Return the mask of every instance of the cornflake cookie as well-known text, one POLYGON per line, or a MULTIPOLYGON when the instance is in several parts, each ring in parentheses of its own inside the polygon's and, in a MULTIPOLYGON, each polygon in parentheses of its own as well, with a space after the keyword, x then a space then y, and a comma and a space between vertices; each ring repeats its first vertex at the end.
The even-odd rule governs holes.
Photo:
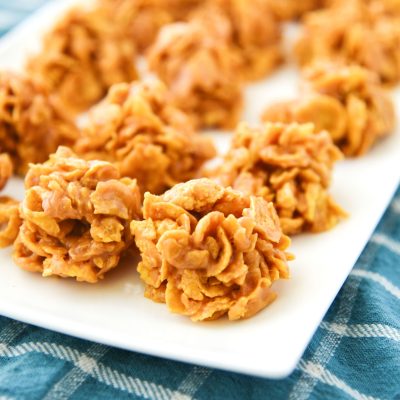
POLYGON ((30 75, 40 82, 51 92, 57 94, 65 107, 74 114, 84 111, 103 97, 111 85, 120 82, 129 82, 137 77, 135 66, 136 50, 132 39, 127 35, 111 20, 109 15, 100 9, 86 9, 82 7, 71 10, 62 18, 44 38, 42 51, 29 60, 27 68, 30 75))
POLYGON ((59 145, 72 145, 77 138, 78 131, 74 123, 63 111, 57 102, 47 92, 43 87, 32 80, 9 72, 0 72, 0 152, 8 153, 12 161, 15 173, 22 174, 26 172, 29 163, 43 162, 47 159, 49 154, 55 151, 59 145))
POLYGON ((131 245, 130 222, 141 217, 140 193, 136 181, 129 178, 122 178, 118 170, 109 163, 101 161, 86 161, 79 159, 69 148, 61 147, 45 163, 32 165, 25 179, 26 193, 21 206, 21 215, 23 222, 17 239, 14 245, 14 260, 18 266, 29 271, 42 273, 45 278, 52 275, 75 278, 79 281, 94 283, 103 278, 104 274, 117 266, 122 253, 131 245))
POLYGON ((340 2, 328 9, 310 13, 305 17, 301 36, 295 45, 295 53, 299 63, 303 66, 322 59, 346 61, 359 64, 378 74, 384 84, 394 84, 400 80, 400 57, 399 53, 400 43, 400 18, 391 13, 377 12, 375 8, 361 0, 350 0, 345 2, 340 2))
POLYGON ((205 30, 205 36, 216 38, 226 43, 238 60, 238 65, 235 72, 236 80, 239 74, 244 80, 255 80, 263 78, 274 70, 283 61, 282 44, 282 32, 281 25, 271 9, 270 5, 264 0, 216 0, 207 3, 191 14, 189 20, 202 25, 205 30))
POLYGON ((190 23, 175 23, 162 28, 154 44, 149 51, 148 57, 149 67, 168 87, 172 102, 189 116, 196 127, 207 127, 232 128, 237 123, 243 104, 240 79, 235 78, 235 56, 225 44, 217 40, 207 33, 200 24, 190 23))
POLYGON ((245 124, 241 124, 236 131, 229 151, 225 157, 222 164, 213 174, 216 180, 226 186, 231 186, 247 195, 262 196, 265 200, 273 203, 279 216, 283 232, 290 235, 306 231, 315 232, 325 231, 335 226, 345 213, 334 201, 328 193, 334 163, 342 157, 341 152, 333 143, 329 134, 325 131, 317 132, 312 124, 297 124, 267 123, 259 128, 252 128, 245 124))
POLYGON ((120 171, 122 176, 128 176, 136 178, 143 194, 146 190, 155 193, 161 193, 175 184, 195 177, 199 169, 204 162, 214 157, 215 153, 215 148, 211 140, 194 132, 190 122, 186 115, 170 104, 168 99, 166 87, 158 80, 149 80, 130 84, 119 84, 112 87, 106 99, 92 110, 89 116, 89 120, 76 144, 76 151, 83 157, 90 159, 101 159, 113 162, 120 171))
POLYGON ((316 130, 327 130, 331 135, 336 145, 343 151, 346 156, 359 156, 366 153, 376 141, 392 132, 395 124, 395 115, 393 102, 381 85, 377 76, 366 69, 355 65, 349 66, 321 63, 308 68, 304 72, 303 93, 298 99, 273 105, 268 108, 263 115, 263 121, 314 123, 316 130))
POLYGON ((193 321, 212 320, 227 314, 230 321, 250 317, 268 305, 277 297, 270 289, 275 280, 289 278, 287 262, 293 257, 285 251, 290 243, 290 239, 282 233, 274 207, 259 197, 248 196, 229 188, 225 189, 207 178, 179 184, 159 197, 146 193, 144 203, 144 221, 133 221, 130 228, 143 257, 138 267, 141 278, 146 283, 146 297, 158 302, 165 302, 170 311, 189 316, 193 321))
POLYGON ((115 24, 129 34, 140 52, 145 52, 155 39, 161 27, 165 25, 179 20, 183 20, 192 9, 202 3, 202 0, 102 0, 98 0, 97 3, 99 8, 104 8, 115 24))

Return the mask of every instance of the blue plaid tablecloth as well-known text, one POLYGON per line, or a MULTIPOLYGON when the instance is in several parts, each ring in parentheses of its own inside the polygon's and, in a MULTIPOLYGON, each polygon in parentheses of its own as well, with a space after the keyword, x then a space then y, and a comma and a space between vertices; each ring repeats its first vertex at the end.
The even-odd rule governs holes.
MULTIPOLYGON (((0 316, 0 400, 24 399, 28 400, 43 399, 187 399, 289 399, 293 400, 318 399, 393 399, 400 400, 400 188, 357 263, 328 312, 294 372, 285 380, 272 380, 256 378, 161 359, 121 350, 63 335, 6 318, 0 316)), ((4 33, 46 0, 0 0, 0 34, 4 33)))

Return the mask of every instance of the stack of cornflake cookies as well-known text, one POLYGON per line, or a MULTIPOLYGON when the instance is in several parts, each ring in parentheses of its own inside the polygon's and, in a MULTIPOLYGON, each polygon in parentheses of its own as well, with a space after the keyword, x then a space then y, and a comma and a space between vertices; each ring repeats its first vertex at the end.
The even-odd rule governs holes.
POLYGON ((90 4, 69 10, 43 38, 41 52, 31 55, 22 74, 6 71, 0 72, 0 191, 13 173, 25 179, 25 196, 21 202, 5 196, 0 197, 0 247, 13 246, 13 259, 19 267, 32 272, 95 283, 120 264, 121 257, 132 259, 131 268, 137 268, 147 298, 167 305, 169 311, 187 316, 194 321, 214 320, 226 315, 230 321, 251 317, 275 300, 274 281, 289 278, 290 236, 305 233, 315 234, 334 228, 347 214, 330 194, 331 177, 337 161, 347 157, 359 157, 369 152, 376 142, 393 132, 395 123, 394 107, 388 89, 400 80, 400 2, 386 0, 96 0, 90 4), (243 92, 245 85, 267 76, 285 62, 283 30, 287 20, 299 24, 299 33, 292 52, 299 68, 299 92, 295 99, 268 105, 256 126, 240 120, 244 104, 243 92), (208 128, 231 130, 230 147, 220 161, 213 140, 201 131, 208 128))

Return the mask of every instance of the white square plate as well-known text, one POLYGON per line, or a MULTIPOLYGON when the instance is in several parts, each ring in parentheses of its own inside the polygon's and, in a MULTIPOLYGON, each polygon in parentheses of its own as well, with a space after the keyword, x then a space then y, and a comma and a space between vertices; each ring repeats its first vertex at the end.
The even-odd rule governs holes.
MULTIPOLYGON (((400 136, 398 132, 378 144, 371 153, 360 159, 341 161, 335 172, 332 190, 335 199, 350 213, 351 217, 326 234, 295 236, 291 250, 298 257, 291 264, 291 280, 276 283, 275 288, 279 296, 272 305, 251 319, 232 323, 225 321, 193 323, 187 318, 170 314, 164 305, 156 304, 143 297, 143 289, 135 270, 136 261, 123 265, 107 275, 103 282, 93 285, 55 278, 44 279, 39 275, 22 271, 14 265, 11 259, 11 249, 0 251, 0 314, 60 332, 122 348, 187 362, 264 377, 281 378, 291 373, 368 240, 398 185, 400 172, 400 136)), ((0 42, 0 69, 20 70, 28 54, 38 48, 39 39, 43 31, 53 23, 58 14, 73 2, 60 0, 50 4, 28 20, 0 42)), ((246 110, 244 119, 254 123, 266 104, 295 96, 298 76, 294 69, 284 68, 265 81, 248 87, 246 91, 246 110)), ((4 193, 21 198, 23 193, 22 181, 13 178, 4 193)), ((221 149, 227 146, 230 136, 218 134, 216 138, 221 149)), ((398 115, 400 108, 400 90, 395 92, 398 115)))

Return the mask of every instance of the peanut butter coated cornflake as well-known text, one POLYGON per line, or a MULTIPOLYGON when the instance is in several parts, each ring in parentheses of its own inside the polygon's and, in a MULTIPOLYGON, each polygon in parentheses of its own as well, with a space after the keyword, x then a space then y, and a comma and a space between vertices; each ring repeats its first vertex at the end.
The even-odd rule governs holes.
POLYGON ((190 23, 175 23, 162 28, 154 44, 149 51, 148 60, 150 69, 165 83, 169 89, 172 102, 179 108, 189 115, 196 127, 210 127, 231 128, 237 123, 242 107, 241 80, 235 78, 235 56, 228 46, 209 35, 200 24, 190 23))
POLYGON ((192 9, 201 4, 204 0, 102 0, 97 0, 98 7, 105 9, 110 17, 117 26, 127 32, 137 47, 140 52, 145 52, 155 39, 161 27, 167 24, 184 19, 192 9))
POLYGON ((341 152, 333 143, 328 133, 324 131, 316 132, 312 124, 295 124, 267 123, 259 128, 252 128, 245 124, 240 125, 234 136, 231 147, 224 159, 222 164, 214 173, 215 179, 225 186, 230 186, 248 195, 262 196, 265 200, 273 203, 279 216, 283 232, 287 234, 294 234, 305 231, 318 232, 327 230, 335 226, 345 213, 334 201, 328 193, 331 178, 331 174, 334 163, 341 158, 341 152))
POLYGON ((295 47, 295 52, 299 63, 304 66, 321 59, 335 60, 356 63, 371 70, 378 74, 384 84, 394 84, 400 80, 400 57, 399 53, 400 43, 400 15, 392 12, 385 12, 385 7, 380 11, 374 6, 377 2, 369 4, 361 0, 351 0, 347 1, 339 1, 330 8, 310 13, 305 17, 302 33, 295 47))
POLYGON ((17 174, 25 174, 29 163, 44 162, 50 153, 54 152, 59 145, 72 145, 78 136, 77 126, 65 114, 59 105, 41 86, 30 79, 12 73, 1 72, 0 77, 0 152, 6 152, 11 158, 14 170, 17 174))
POLYGON ((237 64, 234 72, 237 80, 240 75, 245 81, 261 79, 276 69, 282 61, 282 32, 281 25, 266 0, 216 0, 210 1, 193 12, 189 17, 190 21, 200 24, 205 30, 204 35, 225 43, 236 58, 237 64))
POLYGON ((131 230, 143 258, 138 267, 141 278, 146 284, 146 297, 158 302, 165 302, 170 311, 188 316, 195 321, 216 319, 226 314, 230 320, 235 320, 250 317, 268 305, 277 297, 270 289, 275 280, 289 278, 287 261, 293 257, 285 251, 291 240, 282 233, 276 213, 272 204, 259 197, 248 196, 229 188, 225 189, 221 186, 208 179, 199 179, 179 184, 159 197, 146 193, 144 203, 144 221, 132 221, 131 230))
POLYGON ((86 9, 82 7, 74 9, 65 15, 44 38, 42 51, 28 61, 28 70, 31 76, 37 80, 51 92, 58 95, 64 106, 73 114, 84 111, 103 97, 111 85, 121 82, 129 82, 137 77, 135 66, 136 51, 134 43, 128 35, 113 22, 109 15, 100 9, 86 9))
POLYGON ((32 165, 25 179, 26 193, 21 206, 21 217, 23 222, 17 239, 14 245, 13 259, 20 267, 29 271, 42 273, 45 277, 53 275, 75 278, 79 281, 94 283, 103 277, 106 272, 118 265, 122 252, 130 246, 132 241, 129 226, 130 222, 141 217, 140 205, 140 194, 135 180, 128 178, 122 178, 118 170, 108 162, 100 161, 85 161, 77 158, 69 148, 61 147, 45 163, 32 165))
POLYGON ((166 87, 159 80, 149 80, 130 84, 119 84, 112 87, 106 99, 90 112, 89 121, 76 145, 76 150, 78 154, 87 159, 100 159, 109 161, 115 164, 120 171, 122 176, 128 176, 136 178, 143 194, 146 190, 155 193, 161 193, 175 184, 195 177, 203 163, 215 156, 215 149, 211 140, 194 132, 192 125, 187 116, 169 103, 166 87))
POLYGON ((336 145, 343 151, 346 156, 360 156, 366 153, 377 140, 393 132, 395 121, 394 105, 390 97, 382 87, 376 75, 364 68, 355 65, 345 66, 337 64, 320 63, 305 69, 303 77, 303 89, 302 94, 298 99, 273 105, 268 108, 263 115, 263 121, 313 123, 317 131, 326 130, 330 133, 336 145))

